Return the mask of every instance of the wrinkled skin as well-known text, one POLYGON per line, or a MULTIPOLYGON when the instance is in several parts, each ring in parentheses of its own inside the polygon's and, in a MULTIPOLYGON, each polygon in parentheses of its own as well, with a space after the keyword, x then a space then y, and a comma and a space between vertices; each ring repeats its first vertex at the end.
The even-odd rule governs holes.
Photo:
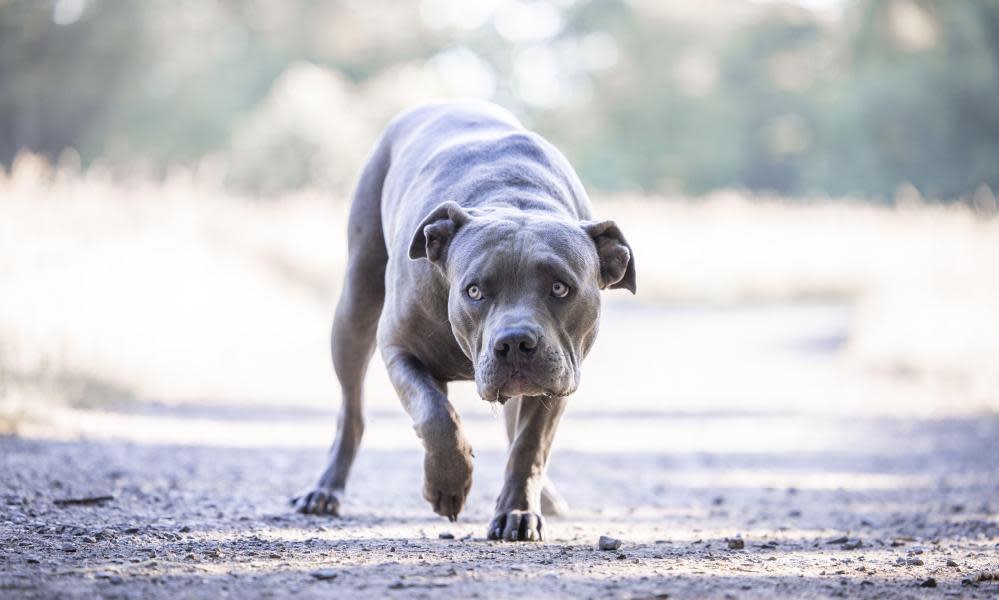
POLYGON ((334 364, 344 397, 336 439, 318 483, 293 501, 297 510, 312 514, 339 514, 346 480, 363 431, 360 391, 376 338, 391 380, 425 447, 423 495, 437 513, 455 520, 462 509, 472 482, 473 454, 457 412, 447 398, 446 382, 474 379, 481 398, 504 405, 510 448, 505 481, 486 535, 493 539, 542 541, 546 531, 542 511, 555 512, 565 506, 544 474, 552 440, 567 399, 579 385, 581 363, 593 344, 599 327, 600 291, 611 287, 635 291, 634 259, 630 247, 613 221, 594 221, 584 189, 562 154, 540 137, 523 129, 509 113, 483 102, 448 102, 421 106, 399 116, 389 126, 369 160, 355 193, 348 225, 348 268, 335 319, 332 343, 334 364))
POLYGON ((600 307, 599 287, 596 282, 596 253, 576 254, 565 251, 575 245, 585 245, 588 240, 580 227, 562 221, 501 214, 473 218, 455 237, 448 258, 448 277, 450 284, 448 315, 454 337, 464 353, 473 362, 478 394, 487 401, 504 401, 517 396, 565 397, 574 392, 579 382, 579 366, 595 339, 600 307), (494 351, 502 336, 522 328, 538 338, 534 354, 524 360, 512 360, 494 351), (562 283, 568 291, 565 298, 555 296, 551 290, 556 283, 562 283), (466 291, 473 284, 480 289, 481 299, 471 299, 466 291))

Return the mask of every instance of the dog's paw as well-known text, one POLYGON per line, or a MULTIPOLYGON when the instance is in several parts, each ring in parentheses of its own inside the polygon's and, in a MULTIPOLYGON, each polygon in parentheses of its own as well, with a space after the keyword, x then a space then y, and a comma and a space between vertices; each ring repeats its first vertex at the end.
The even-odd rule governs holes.
POLYGON ((471 448, 465 443, 460 443, 449 448, 428 450, 425 457, 425 477, 423 493, 425 499, 430 502, 435 513, 446 517, 453 522, 461 511, 470 490, 472 482, 473 458, 471 448))
POLYGON ((340 516, 340 509, 343 496, 343 490, 334 490, 320 487, 316 487, 292 498, 291 503, 295 511, 303 514, 328 515, 336 517, 340 516))
POLYGON ((543 541, 545 536, 544 519, 540 513, 529 511, 515 510, 501 511, 494 516, 487 530, 487 538, 493 540, 518 541, 543 541))

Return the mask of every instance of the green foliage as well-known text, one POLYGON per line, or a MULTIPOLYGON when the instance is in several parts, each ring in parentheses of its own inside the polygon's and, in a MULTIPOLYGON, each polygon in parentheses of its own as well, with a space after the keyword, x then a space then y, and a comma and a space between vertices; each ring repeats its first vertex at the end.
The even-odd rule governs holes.
MULTIPOLYGON (((739 17, 708 13, 709 8, 667 11, 674 3, 585 0, 561 5, 562 27, 547 39, 511 40, 493 19, 468 29, 427 26, 417 3, 369 2, 184 3, 90 0, 77 20, 56 25, 52 3, 33 0, 0 0, 0 163, 8 165, 22 148, 57 157, 65 147, 77 148, 86 164, 100 157, 113 165, 139 165, 159 172, 213 153, 227 154, 247 122, 262 111, 275 84, 294 62, 306 61, 330 70, 355 87, 382 80, 381 93, 409 97, 391 85, 391 70, 403 64, 427 68, 429 58, 450 48, 467 48, 494 72, 496 100, 509 106, 567 151, 590 187, 606 190, 680 191, 697 194, 728 185, 791 195, 818 193, 890 198, 901 183, 911 183, 926 196, 945 200, 968 195, 980 184, 999 185, 999 0, 855 0, 823 17, 791 6, 757 6, 739 17), (572 84, 555 105, 534 105, 518 86, 517 56, 531 46, 560 50, 555 74, 572 84), (611 37, 617 60, 610 66, 588 68, 569 48, 593 33, 611 37)), ((288 177, 241 178, 241 185, 269 190, 313 184, 314 168, 306 166, 315 143, 289 134, 269 136, 279 147, 261 150, 282 158, 288 177)), ((331 113, 319 119, 374 118, 331 113)), ((268 166, 252 164, 241 169, 251 174, 268 166)))
POLYGON ((999 38, 999 3, 954 2, 931 4, 933 16, 939 27, 939 44, 923 51, 906 51, 890 44, 875 27, 863 28, 851 43, 856 52, 850 75, 815 97, 816 114, 820 115, 818 139, 825 161, 811 165, 810 176, 815 186, 832 194, 859 192, 887 194, 902 181, 914 184, 924 195, 944 199, 968 194, 982 182, 995 187, 999 181, 999 84, 999 38))

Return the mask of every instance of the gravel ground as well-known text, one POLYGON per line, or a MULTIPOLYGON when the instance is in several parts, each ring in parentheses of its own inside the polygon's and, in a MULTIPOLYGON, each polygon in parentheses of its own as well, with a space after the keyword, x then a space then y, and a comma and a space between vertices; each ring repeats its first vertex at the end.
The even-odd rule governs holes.
POLYGON ((639 312, 610 319, 604 346, 653 336, 656 328, 697 331, 705 340, 700 350, 683 337, 658 348, 677 375, 659 389, 643 385, 611 397, 615 385, 598 374, 627 369, 619 352, 595 359, 597 378, 566 412, 549 473, 572 507, 569 516, 548 521, 548 542, 514 544, 484 540, 504 461, 501 418, 471 399, 457 401, 476 454, 475 480, 466 511, 456 524, 435 516, 420 497, 422 455, 400 407, 388 396, 368 406, 368 426, 341 519, 309 517, 291 513, 287 498, 312 482, 329 439, 332 407, 295 404, 135 403, 115 408, 49 411, 49 424, 22 428, 20 437, 0 438, 0 598, 328 597, 635 598, 859 598, 999 597, 999 414, 959 404, 960 394, 933 393, 936 404, 863 377, 848 378, 836 352, 841 313, 768 313, 764 319, 727 314, 666 316, 650 329, 651 314, 639 312), (808 334, 822 344, 784 344, 822 314, 833 315, 808 334), (712 323, 720 332, 742 331, 746 344, 720 346, 711 339, 712 323), (739 377, 696 377, 675 365, 704 374, 716 369, 739 377), (617 549, 598 550, 600 535, 621 540, 617 549), (793 374, 814 385, 802 402, 793 374), (878 402, 865 401, 864 389, 873 389, 878 402))
MULTIPOLYGON (((296 516, 285 505, 288 492, 305 484, 321 453, 311 448, 234 448, 107 441, 2 440, 0 595, 7 597, 114 597, 327 596, 332 593, 378 597, 627 597, 716 598, 837 597, 899 598, 950 595, 987 598, 999 596, 999 581, 985 581, 999 572, 999 446, 999 418, 938 421, 787 418, 761 418, 760 426, 803 428, 841 440, 837 448, 802 453, 728 452, 658 455, 650 453, 560 451, 553 460, 552 476, 575 506, 570 517, 550 520, 550 542, 521 544, 485 541, 484 533, 503 458, 501 451, 478 452, 476 485, 467 515, 455 525, 433 516, 419 497, 420 457, 415 451, 363 451, 345 519, 296 516), (600 534, 622 540, 618 550, 597 550, 600 534), (869 450, 857 451, 854 441, 876 435, 881 442, 869 450)), ((668 436, 713 416, 661 418, 662 435, 668 436)))

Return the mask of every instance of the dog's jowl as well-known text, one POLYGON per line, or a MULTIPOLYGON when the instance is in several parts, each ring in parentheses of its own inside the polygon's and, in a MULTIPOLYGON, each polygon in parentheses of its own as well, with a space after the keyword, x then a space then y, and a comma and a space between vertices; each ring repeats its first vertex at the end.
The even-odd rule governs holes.
POLYGON ((447 102, 420 106, 398 116, 387 128, 365 166, 353 199, 347 231, 348 265, 332 331, 332 355, 343 398, 337 433, 325 469, 314 487, 294 500, 297 511, 313 514, 340 514, 346 481, 363 432, 362 384, 377 341, 391 380, 425 448, 423 495, 437 513, 453 520, 460 514, 472 483, 472 444, 465 436, 458 413, 447 397, 447 381, 474 380, 482 400, 503 404, 510 445, 504 481, 487 534, 491 539, 540 540, 546 535, 542 514, 556 513, 563 504, 545 474, 551 443, 566 401, 579 385, 581 363, 597 337, 601 289, 622 288, 635 292, 636 280, 633 252, 614 221, 595 219, 581 182, 561 153, 538 135, 524 129, 510 113, 482 102, 447 102))

